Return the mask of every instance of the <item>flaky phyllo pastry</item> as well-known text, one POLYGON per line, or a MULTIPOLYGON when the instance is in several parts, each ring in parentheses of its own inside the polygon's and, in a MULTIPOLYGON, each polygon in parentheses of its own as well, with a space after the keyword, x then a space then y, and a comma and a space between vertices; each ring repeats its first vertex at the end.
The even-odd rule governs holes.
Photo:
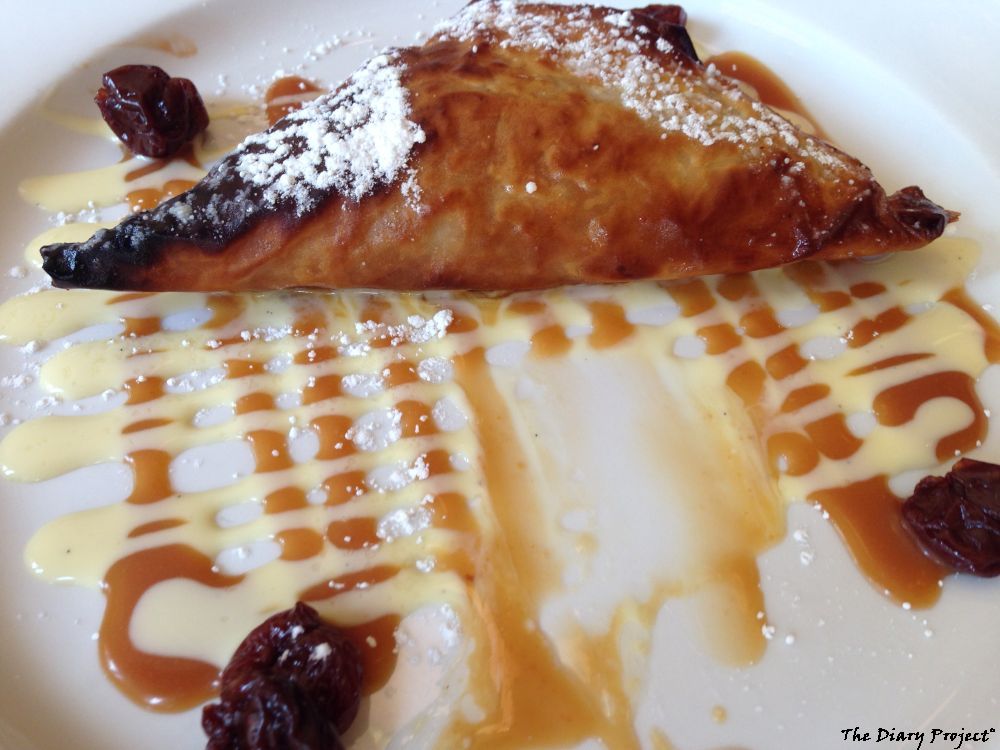
POLYGON ((935 239, 954 215, 931 202, 914 186, 888 196, 863 164, 770 110, 698 58, 684 26, 684 12, 676 6, 654 6, 627 12, 598 7, 475 2, 442 27, 422 46, 391 50, 370 60, 338 89, 245 141, 191 190, 79 243, 44 248, 44 267, 58 286, 145 290, 260 290, 293 287, 506 290, 746 271, 811 257, 833 259, 911 249, 935 239))

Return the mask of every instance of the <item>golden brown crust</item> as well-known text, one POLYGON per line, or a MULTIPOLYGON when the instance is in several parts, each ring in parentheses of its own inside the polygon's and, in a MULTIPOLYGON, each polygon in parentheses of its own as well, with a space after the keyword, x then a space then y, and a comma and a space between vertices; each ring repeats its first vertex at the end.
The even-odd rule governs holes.
MULTIPOLYGON (((46 268, 58 285, 150 290, 256 290, 293 287, 506 290, 746 271, 805 258, 840 258, 916 248, 938 236, 951 216, 911 187, 889 198, 862 163, 785 122, 692 58, 676 35, 668 45, 659 40, 679 32, 676 23, 656 28, 657 16, 578 6, 518 6, 519 19, 502 16, 502 7, 480 3, 422 47, 398 52, 412 120, 425 136, 410 151, 407 169, 357 200, 332 189, 303 213, 284 206, 188 233, 161 210, 77 246, 52 246, 44 250, 46 268), (638 63, 641 73, 654 64, 658 79, 649 85, 621 78, 638 63), (610 64, 586 53, 598 37, 615 56, 610 64), (677 109, 656 110, 667 86, 681 98, 677 109), (542 36, 526 37, 524 19, 540 19, 542 36)), ((218 187, 217 182, 194 187, 192 201, 218 187)))

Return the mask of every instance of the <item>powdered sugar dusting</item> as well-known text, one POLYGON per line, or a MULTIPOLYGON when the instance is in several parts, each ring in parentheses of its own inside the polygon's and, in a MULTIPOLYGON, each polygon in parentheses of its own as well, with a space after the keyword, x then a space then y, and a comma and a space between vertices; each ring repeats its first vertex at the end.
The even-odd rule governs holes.
POLYGON ((298 213, 304 213, 314 206, 319 195, 334 190, 354 200, 359 200, 380 185, 390 183, 403 171, 412 148, 426 139, 423 130, 410 120, 406 90, 401 81, 401 66, 393 54, 382 54, 371 59, 336 92, 317 99, 287 117, 279 127, 248 137, 238 149, 235 169, 246 182, 260 189, 263 202, 270 207, 292 200, 298 213))
POLYGON ((429 319, 418 315, 412 315, 407 318, 406 322, 398 325, 389 325, 372 321, 365 321, 356 324, 356 331, 358 335, 369 335, 373 338, 380 339, 388 339, 393 346, 403 343, 421 344, 443 337, 453 319, 453 313, 449 308, 436 311, 429 319))
POLYGON ((432 514, 429 508, 423 505, 410 508, 400 508, 389 513, 379 520, 376 533, 379 538, 387 542, 391 542, 397 539, 411 536, 430 527, 432 520, 432 514))
POLYGON ((394 408, 386 408, 369 412, 361 416, 346 433, 346 437, 354 443, 355 447, 364 452, 372 452, 382 450, 396 442, 402 437, 402 413, 394 408))
POLYGON ((501 1, 471 3, 453 19, 437 26, 437 37, 475 43, 485 38, 500 47, 538 51, 553 58, 578 75, 593 78, 619 94, 624 105, 646 119, 656 121, 666 137, 677 132, 706 145, 727 141, 743 148, 758 143, 804 149, 830 167, 841 163, 834 151, 811 138, 801 143, 798 130, 765 106, 745 96, 736 84, 720 74, 711 64, 706 68, 692 64, 665 39, 658 37, 631 12, 613 12, 590 6, 554 10, 501 1))
POLYGON ((415 211, 421 210, 419 185, 408 165, 414 146, 425 141, 425 132, 411 120, 408 93, 402 78, 405 69, 398 51, 388 51, 369 60, 335 92, 309 102, 266 131, 249 136, 237 149, 218 163, 197 187, 159 205, 155 209, 132 214, 113 231, 103 229, 78 247, 82 250, 98 250, 113 242, 122 254, 143 253, 174 237, 217 249, 245 230, 260 214, 281 209, 302 216, 333 195, 357 202, 377 189, 397 181, 407 203, 415 211))

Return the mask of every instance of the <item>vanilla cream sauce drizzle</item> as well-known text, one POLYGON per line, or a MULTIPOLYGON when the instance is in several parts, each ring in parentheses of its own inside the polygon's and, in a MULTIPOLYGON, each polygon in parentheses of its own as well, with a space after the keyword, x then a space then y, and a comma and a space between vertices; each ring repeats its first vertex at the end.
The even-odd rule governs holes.
MULTIPOLYGON (((808 499, 825 504, 868 577, 892 597, 920 606, 934 602, 942 572, 887 526, 893 523, 889 477, 938 464, 975 447, 987 429, 974 382, 997 356, 996 326, 959 291, 978 256, 972 242, 944 238, 930 247, 874 263, 806 264, 742 276, 549 292, 496 299, 389 294, 145 295, 49 290, 10 299, 0 309, 0 339, 9 344, 56 340, 93 325, 118 325, 119 334, 53 351, 41 369, 42 388, 68 401, 124 392, 127 403, 86 415, 40 417, 16 426, 0 444, 0 464, 11 481, 40 482, 88 465, 126 462, 137 477, 130 498, 54 520, 28 543, 25 560, 42 579, 103 588, 110 601, 101 634, 102 661, 111 679, 136 701, 164 711, 188 708, 210 697, 215 675, 244 635, 269 614, 304 598, 359 637, 376 690, 392 673, 394 624, 425 605, 446 603, 456 612, 471 646, 467 687, 482 715, 456 715, 447 736, 469 737, 473 748, 575 743, 596 735, 610 747, 635 747, 631 708, 643 682, 621 660, 623 628, 637 621, 650 629, 664 600, 690 595, 702 603, 710 646, 718 657, 735 665, 753 663, 764 651, 756 557, 784 535, 784 503, 808 499), (555 643, 537 627, 541 605, 561 589, 560 537, 596 560, 601 532, 556 530, 552 517, 567 507, 566 456, 530 438, 545 416, 525 402, 523 373, 550 387, 594 358, 626 366, 630 385, 657 396, 636 434, 684 500, 670 509, 684 531, 680 565, 650 580, 642 595, 625 596, 599 632, 569 622, 555 643), (179 465, 184 451, 228 442, 252 457, 252 469, 217 488, 181 491, 179 465), (237 573, 222 563, 253 547, 277 558, 237 573), (192 310, 208 320, 188 330, 166 330, 163 321, 192 310), (293 459, 293 442, 308 432, 319 446, 313 455, 293 459), (216 374, 205 389, 185 389, 191 371, 216 374), (223 406, 230 418, 199 427, 199 416, 223 406), (248 520, 230 526, 219 516, 249 506, 248 520), (852 496, 882 511, 873 518, 851 505, 852 496)), ((77 210, 79 184, 51 176, 28 186, 24 194, 53 209, 77 210)), ((87 175, 110 182, 87 195, 118 203, 130 187, 121 168, 87 175)), ((86 238, 94 225, 71 224, 53 230, 32 245, 86 238)), ((589 429, 585 410, 555 420, 580 436, 589 429)), ((619 516, 629 513, 629 494, 592 501, 620 504, 619 516)), ((143 177, 154 187, 177 175, 160 172, 143 177)))

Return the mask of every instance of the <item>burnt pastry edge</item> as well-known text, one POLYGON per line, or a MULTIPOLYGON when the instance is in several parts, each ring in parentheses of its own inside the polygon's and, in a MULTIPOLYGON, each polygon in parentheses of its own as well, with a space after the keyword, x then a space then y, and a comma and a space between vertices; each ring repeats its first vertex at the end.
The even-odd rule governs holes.
MULTIPOLYGON (((246 163, 257 157, 265 168, 284 154, 296 155, 306 151, 306 137, 301 134, 311 121, 323 122, 329 135, 350 138, 359 130, 349 122, 343 122, 345 112, 350 115, 374 76, 388 73, 396 87, 400 86, 398 61, 405 50, 389 49, 369 60, 333 92, 284 117, 265 131, 248 136, 236 149, 219 161, 195 187, 158 205, 155 209, 130 215, 113 228, 100 230, 83 243, 56 243, 42 248, 43 268, 56 286, 125 289, 133 278, 129 270, 153 267, 164 247, 177 241, 210 254, 223 252, 227 246, 267 222, 277 220, 286 228, 310 218, 332 200, 371 197, 398 183, 397 178, 424 139, 424 134, 414 123, 404 120, 411 142, 406 145, 403 166, 385 180, 378 166, 369 164, 365 178, 360 180, 349 160, 343 174, 336 175, 340 184, 318 188, 299 178, 289 191, 276 190, 277 178, 266 184, 256 184, 246 176, 246 163), (351 197, 351 190, 362 192, 351 197)), ((369 105, 362 126, 377 118, 378 113, 369 105)), ((312 173, 323 176, 322 165, 312 173)), ((402 114, 409 114, 403 104, 402 114)))

